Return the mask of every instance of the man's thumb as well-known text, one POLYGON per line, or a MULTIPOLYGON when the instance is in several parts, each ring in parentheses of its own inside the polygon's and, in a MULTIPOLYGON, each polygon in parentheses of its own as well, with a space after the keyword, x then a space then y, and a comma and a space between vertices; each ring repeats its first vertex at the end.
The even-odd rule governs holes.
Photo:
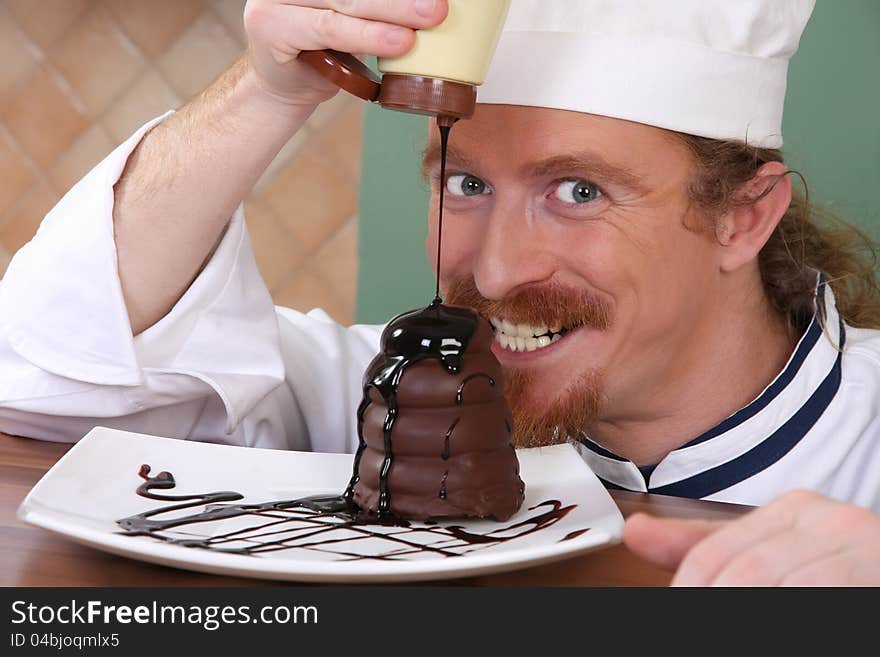
POLYGON ((642 513, 636 513, 629 517, 625 523, 623 539, 627 547, 638 556, 673 572, 691 548, 723 525, 723 521, 709 521, 705 520, 658 518, 642 513))

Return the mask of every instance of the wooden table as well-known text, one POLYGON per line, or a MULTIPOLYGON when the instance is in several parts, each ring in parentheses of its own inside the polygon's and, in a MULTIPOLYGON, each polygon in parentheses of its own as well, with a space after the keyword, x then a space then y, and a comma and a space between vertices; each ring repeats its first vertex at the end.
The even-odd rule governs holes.
MULTIPOLYGON (((73 542, 17 520, 16 510, 28 491, 71 446, 0 435, 0 578, 1 586, 262 586, 279 584, 274 582, 210 575, 163 567, 112 555, 73 542)), ((669 583, 671 574, 637 558, 621 544, 592 553, 542 566, 494 575, 438 582, 447 585, 490 586, 663 586, 669 583)), ((669 517, 699 517, 713 519, 731 519, 743 514, 749 507, 655 495, 612 491, 612 496, 625 516, 638 511, 669 517)))

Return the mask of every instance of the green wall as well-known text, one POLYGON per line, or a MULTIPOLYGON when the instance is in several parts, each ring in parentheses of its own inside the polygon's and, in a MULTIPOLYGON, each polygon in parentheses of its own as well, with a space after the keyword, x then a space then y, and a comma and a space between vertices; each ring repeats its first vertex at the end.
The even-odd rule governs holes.
MULTIPOLYGON (((812 200, 825 204, 841 216, 867 229, 876 238, 880 238, 880 75, 880 0, 819 0, 791 65, 783 128, 787 163, 806 177, 812 200)), ((404 310, 429 303, 433 293, 433 278, 424 252, 428 191, 420 176, 420 155, 427 133, 426 119, 370 107, 366 113, 360 212, 360 265, 357 318, 361 322, 379 323, 404 310)))
POLYGON ((385 110, 371 104, 365 114, 365 131, 360 192, 359 247, 359 269, 356 319, 362 323, 384 323, 395 314, 429 303, 433 297, 434 277, 430 270, 424 248, 427 226, 429 189, 421 176, 421 153, 426 143, 428 120, 423 117, 385 110))

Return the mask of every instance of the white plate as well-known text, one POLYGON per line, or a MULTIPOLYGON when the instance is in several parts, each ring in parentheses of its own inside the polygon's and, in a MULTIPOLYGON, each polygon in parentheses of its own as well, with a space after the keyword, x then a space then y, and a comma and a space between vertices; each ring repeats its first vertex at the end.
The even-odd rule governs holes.
MULTIPOLYGON (((223 543, 228 547, 254 546, 253 537, 260 532, 263 541, 284 539, 285 549, 250 555, 180 545, 148 536, 124 535, 116 520, 174 504, 140 497, 135 490, 144 481, 137 475, 141 464, 150 464, 154 476, 161 471, 171 471, 176 481, 175 489, 154 492, 170 495, 196 494, 233 490, 245 495, 239 504, 291 499, 318 494, 337 495, 344 490, 351 474, 351 455, 290 452, 198 443, 96 428, 71 449, 33 488, 19 508, 19 517, 24 521, 110 553, 184 569, 246 577, 315 582, 369 582, 444 579, 511 570, 562 559, 619 542, 624 519, 605 489, 571 445, 517 451, 527 495, 521 510, 505 523, 482 520, 442 521, 434 525, 413 522, 409 528, 374 526, 327 530, 325 518, 321 534, 323 545, 314 545, 315 518, 283 512, 268 519, 250 514, 166 530, 163 535, 179 538, 214 538, 224 534, 251 540, 223 543), (533 520, 553 509, 552 499, 571 509, 536 528, 533 520), (494 540, 478 543, 462 540, 448 527, 457 525, 470 534, 490 535, 494 540)), ((204 505, 151 517, 155 519, 175 518, 205 510, 204 505)))

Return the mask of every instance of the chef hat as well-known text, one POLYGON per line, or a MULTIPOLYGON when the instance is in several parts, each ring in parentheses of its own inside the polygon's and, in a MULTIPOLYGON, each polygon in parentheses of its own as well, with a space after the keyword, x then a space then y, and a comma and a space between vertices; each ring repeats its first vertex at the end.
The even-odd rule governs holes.
POLYGON ((507 20, 484 85, 478 89, 478 102, 557 108, 614 117, 704 137, 740 140, 756 146, 775 148, 782 146, 781 125, 788 67, 816 0, 512 0, 507 20))

